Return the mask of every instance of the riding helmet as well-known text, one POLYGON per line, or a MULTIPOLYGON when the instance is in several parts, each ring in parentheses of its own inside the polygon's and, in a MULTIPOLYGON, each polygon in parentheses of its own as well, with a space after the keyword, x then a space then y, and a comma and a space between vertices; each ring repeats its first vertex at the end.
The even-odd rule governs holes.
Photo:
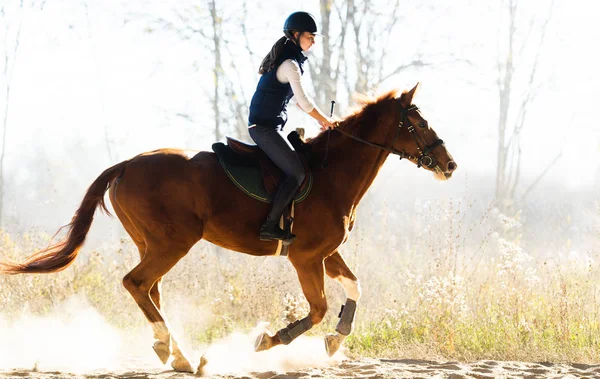
POLYGON ((317 25, 314 16, 309 13, 301 11, 291 13, 285 21, 283 29, 284 32, 288 32, 292 30, 302 32, 308 32, 313 34, 317 34, 317 25))

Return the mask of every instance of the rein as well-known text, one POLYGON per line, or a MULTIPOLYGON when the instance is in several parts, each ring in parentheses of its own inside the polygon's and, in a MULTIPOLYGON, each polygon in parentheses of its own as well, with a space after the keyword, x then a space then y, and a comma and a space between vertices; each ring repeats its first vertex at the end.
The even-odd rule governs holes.
MULTIPOLYGON (((429 154, 437 147, 444 144, 443 140, 438 138, 436 141, 429 145, 426 144, 424 140, 416 131, 414 127, 408 118, 408 112, 414 110, 418 111, 419 109, 416 105, 412 105, 407 108, 400 107, 401 119, 398 125, 395 137, 390 146, 390 147, 374 143, 366 140, 347 132, 340 128, 336 128, 340 133, 357 141, 380 149, 399 156, 400 159, 406 158, 416 163, 418 168, 422 166, 434 169, 437 165, 437 159, 429 154), (406 123, 407 129, 413 138, 420 156, 415 156, 408 154, 403 150, 396 150, 394 146, 401 132, 402 128, 406 123)), ((423 129, 426 125, 418 125, 423 129)))

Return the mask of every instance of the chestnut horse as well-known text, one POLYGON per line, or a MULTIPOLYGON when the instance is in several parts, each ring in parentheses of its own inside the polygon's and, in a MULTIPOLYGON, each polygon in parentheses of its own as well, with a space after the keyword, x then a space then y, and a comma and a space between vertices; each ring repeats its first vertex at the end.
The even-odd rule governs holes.
MULTIPOLYGON (((163 277, 199 240, 204 239, 224 248, 256 256, 274 255, 278 243, 259 241, 258 231, 267 214, 269 205, 249 197, 236 187, 223 170, 216 155, 211 152, 201 152, 191 159, 181 150, 163 149, 142 154, 107 169, 92 183, 70 224, 67 239, 32 256, 23 264, 1 263, 0 270, 5 273, 48 273, 63 270, 74 261, 85 239, 98 206, 108 213, 103 197, 107 189, 115 213, 139 249, 141 262, 123 278, 123 283, 153 327, 155 340, 153 348, 164 364, 173 355, 172 367, 179 371, 193 371, 189 362, 171 335, 161 304, 161 282, 163 277)), ((376 99, 365 99, 362 109, 342 120, 336 129, 323 132, 306 142, 311 147, 313 160, 321 163, 327 153, 329 166, 313 166, 314 183, 311 194, 295 207, 294 233, 299 237, 290 248, 287 256, 296 270, 304 294, 310 306, 309 314, 303 319, 290 324, 273 335, 264 333, 256 340, 255 351, 265 350, 280 344, 287 344, 322 320, 327 310, 324 283, 325 274, 339 282, 346 292, 347 299, 334 334, 329 334, 325 339, 327 353, 332 355, 351 331, 357 302, 361 293, 359 281, 345 263, 339 250, 353 228, 357 206, 390 154, 398 155, 432 172, 439 179, 449 179, 457 166, 443 144, 412 101, 418 85, 398 96, 395 90, 376 99)))

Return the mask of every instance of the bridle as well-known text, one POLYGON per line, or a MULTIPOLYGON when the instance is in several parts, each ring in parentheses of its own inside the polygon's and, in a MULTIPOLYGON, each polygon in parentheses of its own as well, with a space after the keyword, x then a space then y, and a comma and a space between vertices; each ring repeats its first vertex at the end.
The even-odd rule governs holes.
MULTIPOLYGON (((400 110, 401 117, 396 132, 395 136, 390 146, 382 145, 371 142, 354 135, 339 128, 333 129, 357 141, 386 151, 392 154, 398 155, 400 159, 406 158, 416 163, 418 168, 422 166, 432 169, 437 168, 437 159, 429 154, 436 148, 444 144, 443 140, 438 139, 428 146, 422 137, 416 132, 415 128, 410 121, 408 117, 408 112, 413 111, 417 111, 420 109, 415 105, 411 105, 407 108, 401 107, 400 110), (406 125, 408 131, 412 136, 420 156, 415 156, 408 154, 403 150, 396 150, 394 147, 402 129, 406 125)), ((420 122, 419 127, 424 129, 427 125, 420 122)))

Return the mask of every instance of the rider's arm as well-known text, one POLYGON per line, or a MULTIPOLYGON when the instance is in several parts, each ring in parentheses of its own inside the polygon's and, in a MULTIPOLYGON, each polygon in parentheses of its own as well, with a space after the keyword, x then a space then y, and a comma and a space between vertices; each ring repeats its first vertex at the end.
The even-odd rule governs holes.
POLYGON ((277 79, 283 83, 289 82, 292 88, 293 93, 296 100, 301 109, 318 121, 323 126, 334 126, 333 121, 324 114, 319 108, 315 106, 313 101, 305 92, 302 82, 302 78, 298 64, 289 58, 280 65, 277 71, 277 79))

